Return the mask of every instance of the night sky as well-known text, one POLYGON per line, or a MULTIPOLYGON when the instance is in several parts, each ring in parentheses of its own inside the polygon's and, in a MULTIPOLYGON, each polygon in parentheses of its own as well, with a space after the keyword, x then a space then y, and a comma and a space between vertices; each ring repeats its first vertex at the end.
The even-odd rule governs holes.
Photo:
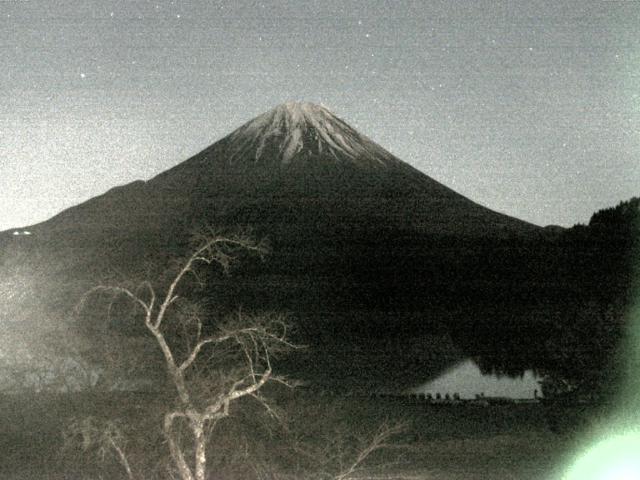
POLYGON ((115 186, 138 179, 146 179, 186 159, 260 113, 289 99, 320 103, 397 156, 464 195, 495 210, 542 225, 585 223, 594 211, 640 193, 640 1, 423 1, 341 0, 264 2, 231 0, 227 1, 0 0, 0 230, 38 222, 115 186))

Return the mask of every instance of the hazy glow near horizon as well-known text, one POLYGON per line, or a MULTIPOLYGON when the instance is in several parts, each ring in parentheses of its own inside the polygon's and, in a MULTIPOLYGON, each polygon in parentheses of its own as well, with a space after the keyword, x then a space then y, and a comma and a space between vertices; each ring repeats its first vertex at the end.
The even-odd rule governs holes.
POLYGON ((640 36, 640 2, 532 2, 373 0, 327 0, 322 2, 235 0, 178 2, 160 1, 73 0, 62 2, 30 1, 0 2, 0 47, 2 54, 0 116, 0 230, 30 225, 120 184, 151 177, 189 157, 263 111, 290 99, 322 103, 363 133, 420 170, 483 205, 538 224, 570 224, 587 221, 592 212, 638 194, 640 137, 640 36))

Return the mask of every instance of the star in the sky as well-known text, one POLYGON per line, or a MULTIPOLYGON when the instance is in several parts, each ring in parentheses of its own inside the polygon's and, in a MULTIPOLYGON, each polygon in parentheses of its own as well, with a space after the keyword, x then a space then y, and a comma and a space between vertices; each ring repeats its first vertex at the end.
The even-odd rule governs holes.
POLYGON ((86 74, 84 73, 80 73, 80 76, 82 79, 86 78, 86 74))

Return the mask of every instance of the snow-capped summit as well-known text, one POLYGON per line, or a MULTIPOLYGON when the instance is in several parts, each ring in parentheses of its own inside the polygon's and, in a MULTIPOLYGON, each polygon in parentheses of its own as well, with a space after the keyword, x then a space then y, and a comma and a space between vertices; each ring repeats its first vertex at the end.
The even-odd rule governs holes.
POLYGON ((229 137, 229 161, 234 162, 250 159, 256 161, 266 161, 270 158, 276 158, 283 164, 290 164, 298 159, 329 158, 341 162, 348 161, 356 164, 383 167, 391 166, 398 162, 392 154, 359 133, 324 107, 309 102, 286 102, 255 118, 233 132, 229 137))

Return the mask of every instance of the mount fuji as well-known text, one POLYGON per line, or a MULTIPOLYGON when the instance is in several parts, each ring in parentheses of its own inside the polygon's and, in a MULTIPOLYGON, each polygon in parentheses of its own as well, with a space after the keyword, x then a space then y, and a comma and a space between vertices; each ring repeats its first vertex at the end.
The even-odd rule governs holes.
MULTIPOLYGON (((49 299, 47 309, 68 310, 83 291, 108 271, 129 279, 146 276, 153 264, 160 272, 172 257, 186 254, 192 234, 206 225, 219 228, 249 226, 256 236, 269 239, 273 253, 261 264, 242 264, 230 279, 216 279, 212 285, 216 304, 222 308, 272 309, 289 312, 300 321, 299 332, 312 347, 313 359, 299 365, 336 370, 336 359, 342 355, 344 376, 377 377, 377 360, 365 353, 396 348, 386 361, 396 373, 393 379, 405 383, 419 369, 426 371, 449 362, 444 356, 424 357, 424 335, 449 335, 453 330, 475 334, 468 316, 534 301, 531 286, 540 284, 539 262, 524 261, 521 253, 546 238, 544 229, 480 206, 402 161, 321 106, 290 101, 256 117, 196 155, 153 178, 121 186, 63 212, 42 223, 22 228, 32 234, 27 237, 0 232, 0 244, 5 252, 19 252, 23 259, 47 258, 33 267, 44 278, 39 297, 49 299), (353 360, 353 352, 360 352, 365 366, 356 367, 353 360), (330 359, 331 368, 317 359, 330 359)), ((479 328, 492 330, 500 319, 479 328)))
POLYGON ((423 232, 482 237, 503 237, 507 235, 529 235, 541 229, 535 226, 480 206, 415 169, 352 128, 323 107, 309 103, 289 102, 278 106, 248 122, 198 154, 146 182, 139 181, 120 187, 67 210, 47 221, 29 228, 35 235, 46 236, 66 229, 78 232, 121 231, 125 228, 158 230, 176 222, 184 226, 186 219, 198 222, 211 215, 211 210, 237 213, 245 209, 246 201, 284 199, 294 204, 325 203, 333 205, 316 220, 354 213, 356 225, 343 225, 347 229, 369 220, 356 210, 371 208, 382 224, 412 226, 423 232))

